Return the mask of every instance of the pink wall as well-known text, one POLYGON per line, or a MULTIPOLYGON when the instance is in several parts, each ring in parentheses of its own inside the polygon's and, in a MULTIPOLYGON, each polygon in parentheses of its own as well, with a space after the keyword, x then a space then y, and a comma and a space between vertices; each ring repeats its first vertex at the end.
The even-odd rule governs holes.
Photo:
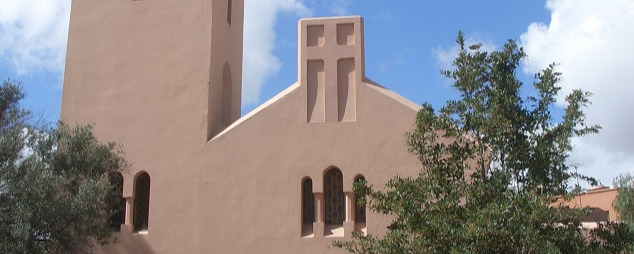
POLYGON ((610 221, 618 221, 618 213, 614 210, 612 205, 615 199, 618 192, 618 189, 615 188, 601 187, 589 190, 585 193, 577 195, 571 200, 566 202, 562 202, 563 205, 568 206, 572 208, 582 208, 589 207, 593 208, 596 207, 609 212, 609 217, 610 221))
MULTIPOLYGON (((405 134, 412 129, 418 106, 365 78, 363 44, 363 20, 359 17, 300 20, 298 82, 244 117, 240 118, 243 1, 232 1, 232 23, 227 22, 227 0, 205 0, 179 1, 73 0, 61 118, 70 123, 95 123, 95 132, 102 140, 114 141, 123 146, 131 166, 124 173, 124 196, 128 203, 125 224, 117 235, 119 243, 99 248, 104 253, 341 253, 329 247, 334 239, 346 239, 352 231, 364 227, 355 223, 351 187, 355 177, 362 175, 370 184, 380 187, 394 175, 416 175, 419 171, 418 161, 406 151, 405 134), (334 228, 324 225, 323 174, 334 165, 342 171, 346 205, 346 219, 342 226, 334 228), (132 219, 134 199, 133 181, 140 172, 147 172, 151 178, 148 231, 132 232, 132 219), (317 217, 310 234, 302 237, 301 182, 307 177, 312 178, 317 217), (323 27, 323 32, 308 32, 308 26, 323 27), (309 67, 311 62, 321 62, 321 66, 309 67), (232 77, 227 79, 227 65, 232 77)), ((366 227, 368 233, 381 234, 389 222, 389 218, 368 212, 366 227)))

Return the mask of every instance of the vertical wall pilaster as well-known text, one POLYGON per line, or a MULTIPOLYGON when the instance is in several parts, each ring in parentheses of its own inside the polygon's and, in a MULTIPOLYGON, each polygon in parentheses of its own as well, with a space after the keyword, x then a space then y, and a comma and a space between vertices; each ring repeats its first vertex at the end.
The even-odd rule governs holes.
POLYGON ((346 201, 345 202, 346 206, 345 213, 345 220, 343 224, 344 230, 344 236, 351 236, 351 234, 354 230, 355 229, 354 218, 354 193, 352 192, 345 192, 346 201))
POLYGON ((125 231, 129 233, 133 232, 133 226, 134 206, 134 197, 126 197, 125 200, 125 204, 124 225, 121 225, 121 231, 125 231))
POLYGON ((313 230, 315 238, 316 237, 323 237, 324 235, 324 226, 325 228, 324 219, 324 197, 323 193, 315 193, 315 221, 313 225, 313 230))

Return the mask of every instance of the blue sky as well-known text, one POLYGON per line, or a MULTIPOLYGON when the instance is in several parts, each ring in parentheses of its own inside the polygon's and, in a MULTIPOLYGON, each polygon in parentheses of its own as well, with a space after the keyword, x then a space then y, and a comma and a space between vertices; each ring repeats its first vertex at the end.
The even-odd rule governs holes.
MULTIPOLYGON (((561 85, 565 94, 575 87, 594 92, 593 104, 587 111, 588 122, 601 124, 604 128, 599 135, 575 140, 576 150, 572 155, 570 163, 578 166, 580 172, 594 176, 609 185, 613 177, 621 172, 631 172, 634 168, 634 134, 631 130, 634 123, 632 116, 634 86, 630 84, 634 78, 630 63, 634 53, 630 45, 634 38, 634 0, 607 0, 603 1, 583 0, 515 1, 491 0, 480 1, 360 0, 245 0, 245 52, 243 76, 243 114, 248 112, 287 87, 297 80, 297 20, 302 17, 349 15, 362 15, 365 21, 366 75, 371 79, 417 103, 429 102, 437 108, 455 96, 448 80, 441 77, 439 70, 449 67, 456 52, 455 41, 458 30, 463 30, 469 42, 481 42, 486 49, 498 49, 509 39, 515 40, 526 49, 529 56, 517 74, 527 83, 532 82, 532 75, 552 62, 560 63, 559 69, 564 75, 561 85), (257 64, 256 59, 265 59, 265 64, 257 64)), ((10 78, 21 81, 27 94, 22 106, 30 109, 45 121, 56 122, 59 116, 70 0, 0 0, 0 79, 10 78)))

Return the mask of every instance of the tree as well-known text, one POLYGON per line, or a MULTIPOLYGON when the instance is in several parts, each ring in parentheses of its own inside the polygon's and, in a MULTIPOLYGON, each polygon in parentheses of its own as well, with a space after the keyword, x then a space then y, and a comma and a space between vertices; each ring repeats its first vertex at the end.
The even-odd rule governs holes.
POLYGON ((627 248, 634 239, 633 233, 621 224, 614 223, 600 224, 598 228, 590 231, 582 228, 579 220, 588 210, 574 210, 551 205, 554 195, 569 195, 568 179, 575 174, 569 170, 566 160, 572 149, 571 138, 598 132, 599 126, 586 124, 583 110, 589 103, 590 93, 576 90, 565 97, 567 103, 562 119, 554 119, 550 111, 558 96, 561 73, 557 72, 553 63, 536 75, 531 96, 521 96, 522 83, 516 76, 516 70, 526 54, 514 41, 509 40, 501 51, 483 52, 480 44, 465 47, 464 37, 459 33, 457 41, 460 51, 453 63, 454 69, 441 72, 453 81, 453 87, 459 91, 460 98, 449 102, 437 113, 428 103, 423 105, 416 118, 416 127, 407 137, 408 149, 421 161, 422 169, 417 177, 394 177, 387 182, 385 192, 363 183, 355 184, 354 190, 373 211, 391 216, 393 220, 384 236, 354 234, 351 241, 335 241, 334 245, 355 253, 617 253, 627 248))
POLYGON ((614 186, 618 188, 617 196, 613 204, 614 209, 618 212, 620 220, 634 227, 634 178, 630 173, 625 173, 620 175, 614 179, 614 186))
POLYGON ((102 144, 93 136, 90 125, 72 128, 60 122, 55 129, 30 123, 31 113, 20 108, 19 102, 24 96, 19 85, 11 81, 4 81, 0 87, 0 253, 75 253, 89 251, 90 246, 95 243, 103 244, 113 241, 111 228, 108 218, 117 211, 121 194, 110 181, 119 176, 117 172, 126 166, 120 149, 113 143, 102 144))

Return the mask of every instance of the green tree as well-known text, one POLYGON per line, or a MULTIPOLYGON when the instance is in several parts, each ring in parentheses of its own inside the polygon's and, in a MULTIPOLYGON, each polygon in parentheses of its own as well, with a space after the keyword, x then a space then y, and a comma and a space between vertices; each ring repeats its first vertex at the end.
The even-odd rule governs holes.
POLYGON ((618 188, 617 196, 613 204, 614 209, 618 212, 620 220, 634 227, 634 178, 630 173, 625 173, 620 175, 614 179, 613 185, 618 188))
POLYGON ((453 87, 458 90, 461 98, 448 102, 438 113, 426 103, 417 114, 415 130, 408 134, 407 143, 409 149, 422 163, 422 169, 417 177, 394 177, 387 182, 385 191, 378 190, 364 183, 356 184, 354 190, 373 211, 391 216, 393 220, 384 236, 354 234, 351 241, 335 241, 334 245, 354 253, 617 253, 625 249, 634 239, 632 232, 621 224, 606 223, 589 232, 582 228, 579 220, 587 211, 579 211, 550 205, 554 196, 569 194, 568 179, 574 175, 569 169, 566 161, 572 149, 571 138, 598 132, 599 126, 586 124, 583 110, 589 103, 590 93, 576 90, 565 97, 567 103, 562 119, 554 119, 550 111, 560 91, 559 83, 561 75, 552 64, 536 75, 531 96, 521 96, 522 82, 517 79, 516 71, 526 54, 514 41, 508 41, 500 51, 484 52, 478 44, 467 47, 460 32, 457 41, 460 51, 453 63, 454 69, 441 72, 453 81, 453 87))
POLYGON ((114 143, 102 144, 93 136, 90 125, 72 128, 60 122, 56 128, 43 127, 30 123, 31 113, 20 108, 19 102, 24 96, 19 85, 11 81, 4 81, 0 87, 0 253, 70 253, 87 252, 94 243, 104 244, 113 241, 112 230, 108 218, 119 209, 118 187, 110 182, 118 176, 117 172, 126 165, 121 153, 114 143))

